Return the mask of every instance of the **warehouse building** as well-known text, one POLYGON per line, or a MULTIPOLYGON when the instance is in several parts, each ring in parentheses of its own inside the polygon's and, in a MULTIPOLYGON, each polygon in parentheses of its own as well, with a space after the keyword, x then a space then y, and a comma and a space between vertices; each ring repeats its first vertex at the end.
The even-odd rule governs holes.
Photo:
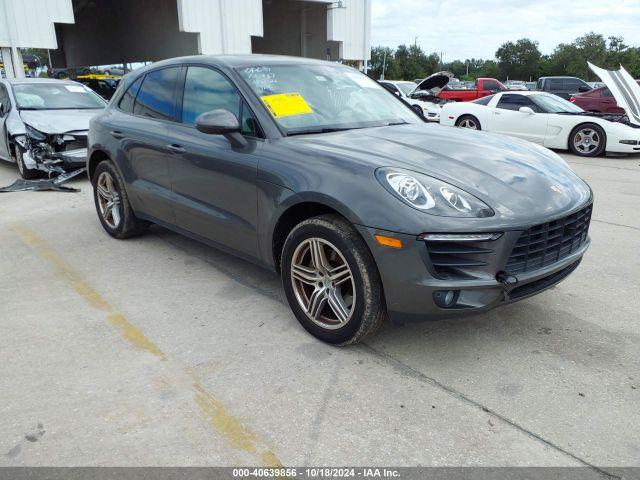
POLYGON ((0 0, 0 48, 8 77, 24 75, 20 53, 19 48, 49 48, 53 66, 59 68, 155 61, 180 55, 263 53, 292 55, 334 60, 352 60, 365 63, 370 59, 371 0, 343 0, 337 1, 315 0, 0 0))

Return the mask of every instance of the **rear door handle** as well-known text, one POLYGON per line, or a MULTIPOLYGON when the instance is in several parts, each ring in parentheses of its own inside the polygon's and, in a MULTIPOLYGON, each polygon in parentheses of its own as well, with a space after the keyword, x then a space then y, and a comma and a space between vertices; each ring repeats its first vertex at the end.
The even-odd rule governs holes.
POLYGON ((111 131, 110 133, 113 137, 117 139, 121 139, 125 137, 125 136, 121 131, 113 130, 115 131, 111 131))
POLYGON ((175 144, 170 144, 166 146, 167 149, 174 153, 183 153, 187 150, 185 148, 179 145, 175 144))

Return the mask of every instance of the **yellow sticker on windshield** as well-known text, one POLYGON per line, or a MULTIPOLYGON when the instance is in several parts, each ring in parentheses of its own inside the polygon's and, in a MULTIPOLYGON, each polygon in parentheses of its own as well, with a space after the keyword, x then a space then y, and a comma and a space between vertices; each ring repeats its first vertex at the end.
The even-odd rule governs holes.
POLYGON ((284 94, 279 94, 264 96, 260 97, 275 118, 282 117, 309 114, 314 112, 302 96, 298 93, 286 93, 284 94))

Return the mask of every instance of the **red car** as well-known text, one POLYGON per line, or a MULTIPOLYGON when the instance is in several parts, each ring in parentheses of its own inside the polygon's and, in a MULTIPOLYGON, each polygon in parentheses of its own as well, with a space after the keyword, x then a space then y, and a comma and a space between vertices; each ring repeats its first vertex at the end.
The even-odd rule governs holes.
POLYGON ((448 86, 441 90, 437 96, 440 98, 447 99, 452 101, 463 102, 472 101, 482 97, 488 96, 507 89, 502 83, 495 79, 491 78, 478 78, 474 89, 453 89, 448 86))
MULTIPOLYGON (((607 86, 603 87, 597 88, 585 93, 575 94, 568 99, 586 111, 604 113, 624 114, 625 113, 624 109, 618 106, 616 101, 607 86)), ((637 80, 637 81, 640 86, 640 80, 637 80)))

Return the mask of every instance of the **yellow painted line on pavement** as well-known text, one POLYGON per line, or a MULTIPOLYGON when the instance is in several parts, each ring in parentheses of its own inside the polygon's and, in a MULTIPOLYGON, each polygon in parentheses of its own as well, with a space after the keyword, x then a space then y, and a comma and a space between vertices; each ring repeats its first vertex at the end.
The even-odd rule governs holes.
MULTIPOLYGON (((24 225, 20 224, 13 224, 12 229, 22 241, 39 255, 43 259, 53 266, 58 276, 66 280, 73 288, 79 296, 96 309, 105 312, 106 318, 136 350, 145 351, 153 354, 163 361, 168 361, 167 356, 137 327, 113 307, 67 262, 51 247, 33 231, 24 225)), ((211 395, 204 387, 194 373, 189 370, 181 369, 191 380, 194 395, 194 399, 207 423, 217 432, 227 439, 233 448, 258 456, 262 464, 271 467, 282 467, 281 463, 272 451, 249 429, 237 418, 230 414, 224 404, 211 395)))

